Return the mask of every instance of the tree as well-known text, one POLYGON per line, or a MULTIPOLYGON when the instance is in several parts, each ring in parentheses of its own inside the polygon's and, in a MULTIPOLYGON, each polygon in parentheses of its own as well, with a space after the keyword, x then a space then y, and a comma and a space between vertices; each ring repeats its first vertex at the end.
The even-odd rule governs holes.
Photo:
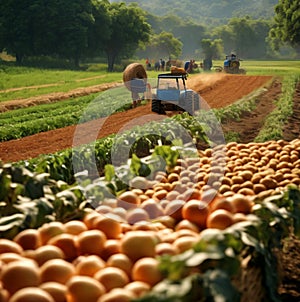
POLYGON ((0 43, 1 49, 5 49, 9 54, 15 55, 18 63, 22 63, 23 59, 27 56, 40 55, 47 55, 58 56, 73 60, 75 66, 78 67, 80 59, 86 54, 88 47, 88 30, 93 23, 92 8, 92 4, 91 0, 55 0, 51 1, 39 0, 8 0, 3 3, 0 14, 0 43))
POLYGON ((31 17, 29 13, 32 1, 28 0, 21 1, 11 0, 2 1, 0 13, 0 51, 5 49, 7 53, 15 55, 17 62, 21 63, 26 55, 32 54, 33 50, 33 43, 30 18, 31 17))
POLYGON ((293 46, 300 54, 300 4, 299 0, 279 0, 279 3, 275 7, 275 12, 274 25, 271 29, 269 35, 270 39, 273 41, 273 45, 278 49, 280 45, 286 42, 293 46))
POLYGON ((212 60, 213 59, 220 59, 223 53, 223 41, 220 39, 214 39, 216 40, 208 39, 202 39, 201 42, 201 47, 204 54, 204 58, 212 60))
POLYGON ((151 27, 146 21, 145 16, 145 12, 138 7, 134 4, 126 6, 127 5, 123 2, 119 3, 113 3, 109 6, 108 10, 108 14, 110 18, 111 30, 111 34, 109 38, 104 46, 104 50, 107 56, 108 64, 108 71, 113 71, 114 65, 117 59, 123 56, 130 57, 138 47, 141 42, 147 42, 149 38, 151 27))
POLYGON ((150 57, 160 57, 173 58, 177 58, 181 55, 182 49, 182 44, 179 40, 174 37, 172 33, 166 32, 164 31, 157 35, 152 35, 152 36, 148 45, 146 45, 147 52, 147 56, 150 57))

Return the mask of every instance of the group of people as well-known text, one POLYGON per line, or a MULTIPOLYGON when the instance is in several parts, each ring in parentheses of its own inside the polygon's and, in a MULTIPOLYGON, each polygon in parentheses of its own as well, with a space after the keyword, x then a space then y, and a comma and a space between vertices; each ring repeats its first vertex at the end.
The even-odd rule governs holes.
MULTIPOLYGON (((157 71, 165 71, 166 66, 166 62, 165 60, 161 58, 162 59, 160 59, 154 63, 154 70, 157 71)), ((147 70, 151 70, 152 65, 148 57, 146 60, 146 68, 147 70)))

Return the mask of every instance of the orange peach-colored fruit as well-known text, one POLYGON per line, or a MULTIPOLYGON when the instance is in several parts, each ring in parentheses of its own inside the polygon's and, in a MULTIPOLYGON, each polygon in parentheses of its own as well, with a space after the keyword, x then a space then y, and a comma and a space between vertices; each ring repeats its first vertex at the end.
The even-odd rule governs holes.
POLYGON ((45 282, 47 283, 42 283, 40 286, 41 289, 45 291, 49 294, 51 295, 55 302, 67 302, 67 297, 66 299, 67 291, 67 287, 64 285, 60 283, 54 282, 45 282))
POLYGON ((248 196, 245 196, 240 194, 236 194, 229 198, 229 199, 232 203, 235 209, 235 212, 243 213, 245 214, 249 214, 251 211, 253 204, 254 204, 248 196))
POLYGON ((131 191, 127 191, 120 194, 117 199, 117 205, 118 207, 122 207, 128 210, 128 209, 137 207, 138 206, 141 204, 141 201, 138 195, 131 191))
POLYGON ((127 284, 129 283, 129 278, 125 271, 119 268, 115 267, 107 267, 98 271, 94 276, 94 278, 104 286, 107 292, 113 289, 114 288, 122 288, 127 284))
POLYGON ((87 256, 80 256, 78 261, 75 265, 76 274, 79 275, 89 276, 92 277, 96 272, 105 267, 105 262, 103 259, 96 255, 89 255, 87 256))
POLYGON ((95 219, 93 227, 95 229, 97 229, 101 231, 106 235, 107 239, 118 239, 122 231, 122 227, 121 226, 120 221, 117 220, 118 218, 114 219, 108 216, 101 215, 101 216, 95 219))
POLYGON ((111 292, 106 293, 99 298, 97 302, 128 302, 132 301, 135 297, 133 293, 130 291, 126 289, 122 288, 115 288, 110 291, 111 292))
POLYGON ((85 301, 92 302, 97 302, 100 297, 105 293, 105 289, 103 285, 93 278, 88 276, 74 276, 67 282, 66 286, 68 291, 68 296, 72 302, 81 302, 85 301))
POLYGON ((184 200, 180 199, 174 199, 167 204, 165 208, 165 214, 170 216, 174 218, 177 221, 182 220, 182 208, 185 203, 186 203, 184 200))
POLYGON ((182 208, 182 215, 183 219, 186 219, 195 224, 202 229, 206 228, 206 223, 207 217, 209 213, 209 209, 206 203, 202 201, 193 199, 187 202, 182 208))
POLYGON ((68 234, 66 233, 62 233, 64 234, 60 234, 53 237, 48 241, 48 244, 51 245, 55 246, 61 249, 63 252, 67 260, 72 260, 76 258, 77 256, 77 249, 75 243, 75 235, 68 234))
POLYGON ((69 234, 76 235, 77 235, 83 232, 84 231, 88 230, 87 226, 86 225, 83 221, 76 220, 73 220, 69 221, 64 224, 65 232, 69 234))
POLYGON ((199 226, 198 226, 194 223, 186 219, 184 219, 180 221, 176 224, 175 229, 176 231, 183 230, 190 230, 196 232, 197 234, 200 230, 199 226))
POLYGON ((120 246, 121 252, 125 254, 134 262, 139 259, 145 257, 154 257, 155 255, 155 251, 156 239, 152 234, 147 231, 131 231, 127 233, 121 238, 120 242, 120 246))
POLYGON ((12 302, 32 302, 30 301, 39 302, 56 302, 49 293, 42 289, 37 287, 29 287, 21 289, 12 296, 9 301, 12 302))
POLYGON ((9 301, 9 297, 10 297, 9 293, 6 289, 0 288, 0 301, 3 302, 7 302, 9 301))
POLYGON ((10 253, 22 254, 23 250, 23 248, 17 243, 8 239, 6 239, 2 238, 1 240, 0 238, 0 254, 5 253, 10 253))
POLYGON ((132 280, 135 281, 141 281, 153 286, 162 280, 163 278, 162 274, 159 269, 159 263, 157 259, 150 257, 145 257, 138 260, 137 261, 134 265, 132 271, 132 280))
POLYGON ((163 242, 156 245, 156 255, 160 256, 163 255, 175 255, 179 253, 179 249, 177 247, 170 243, 166 242, 163 242))
POLYGON ((13 261, 4 266, 0 274, 0 279, 2 283, 3 288, 5 288, 11 295, 23 288, 33 286, 31 287, 39 286, 41 280, 40 278, 38 266, 34 262, 30 260, 26 260, 22 259, 22 260, 13 261))
POLYGON ((14 253, 10 252, 7 252, 9 253, 4 253, 0 254, 0 263, 4 263, 5 264, 15 261, 25 259, 19 254, 14 253))
POLYGON ((230 212, 226 210, 222 209, 218 209, 213 212, 209 214, 207 221, 207 227, 210 228, 215 228, 223 230, 224 229, 232 225, 234 221, 233 218, 233 214, 230 212))
POLYGON ((147 212, 150 219, 154 219, 160 216, 164 215, 164 211, 162 207, 158 202, 153 199, 148 199, 142 203, 140 207, 146 211, 147 212))
POLYGON ((104 245, 106 240, 106 236, 104 232, 94 229, 96 230, 91 230, 85 231, 81 233, 77 236, 76 243, 77 250, 79 255, 89 255, 91 254, 100 255, 104 248, 104 245))
POLYGON ((53 260, 49 260, 43 264, 40 268, 40 272, 41 280, 43 283, 48 282, 57 282, 63 284, 65 284, 74 274, 75 276, 75 267, 70 263, 62 259, 51 259, 53 260))
POLYGON ((86 213, 84 217, 83 216, 83 221, 87 227, 88 229, 92 229, 93 227, 94 220, 100 216, 101 214, 98 213, 94 210, 90 210, 90 212, 86 213))
POLYGON ((144 221, 149 221, 150 218, 149 217, 148 213, 142 208, 136 208, 134 209, 130 209, 127 214, 126 219, 129 224, 133 225, 139 222, 144 221))
POLYGON ((106 262, 106 266, 111 267, 116 267, 121 269, 126 272, 128 276, 130 276, 133 265, 132 261, 131 260, 127 255, 120 253, 119 253, 111 256, 110 256, 106 262))
POLYGON ((39 236, 39 231, 35 229, 26 229, 17 234, 14 238, 13 241, 17 243, 25 250, 34 250, 40 246, 41 245, 40 234, 39 236))
POLYGON ((140 297, 144 295, 148 292, 149 292, 151 288, 149 284, 141 281, 134 281, 129 283, 123 288, 131 291, 134 295, 136 298, 140 297))
POLYGON ((200 240, 196 237, 192 236, 186 236, 182 237, 179 237, 173 242, 174 248, 179 250, 179 253, 182 253, 189 249, 190 249, 200 240))
POLYGON ((38 230, 40 235, 41 243, 43 245, 47 243, 51 238, 57 235, 64 233, 64 227, 63 223, 57 221, 53 221, 42 225, 38 230))
POLYGON ((65 256, 63 252, 59 247, 52 245, 46 245, 39 247, 35 252, 34 260, 38 263, 39 267, 47 261, 53 259, 65 259, 65 256))
POLYGON ((237 223, 239 222, 246 221, 247 219, 247 218, 246 214, 242 213, 234 213, 233 216, 233 223, 237 223))
POLYGON ((234 213, 236 210, 234 205, 231 201, 226 198, 217 198, 209 205, 212 212, 213 211, 219 209, 224 209, 232 213, 234 213))
POLYGON ((120 253, 121 250, 120 245, 120 240, 114 239, 109 239, 105 241, 104 247, 101 253, 101 258, 106 261, 111 255, 115 254, 120 253))

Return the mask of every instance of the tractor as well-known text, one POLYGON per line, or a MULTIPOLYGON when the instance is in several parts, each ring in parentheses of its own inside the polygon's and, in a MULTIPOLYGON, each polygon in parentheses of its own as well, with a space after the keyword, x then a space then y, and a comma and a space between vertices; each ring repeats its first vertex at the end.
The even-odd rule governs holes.
POLYGON ((183 72, 175 73, 171 71, 171 73, 166 73, 158 75, 156 92, 152 96, 152 105, 151 103, 152 112, 155 112, 159 114, 166 114, 167 111, 176 111, 187 112, 191 115, 194 115, 195 111, 200 110, 200 97, 197 93, 190 89, 186 88, 187 73, 183 72))
POLYGON ((225 73, 234 74, 246 74, 246 70, 241 68, 240 67, 240 63, 241 59, 239 59, 236 55, 232 53, 231 55, 226 55, 226 57, 224 61, 224 67, 218 66, 214 69, 219 72, 220 72, 224 71, 225 73))

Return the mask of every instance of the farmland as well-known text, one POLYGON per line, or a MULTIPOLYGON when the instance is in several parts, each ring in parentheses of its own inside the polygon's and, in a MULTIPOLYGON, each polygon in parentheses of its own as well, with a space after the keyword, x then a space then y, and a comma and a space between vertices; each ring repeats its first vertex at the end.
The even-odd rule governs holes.
MULTIPOLYGON (((1 285, 0 290, 3 300, 25 287, 40 287, 36 295, 47 292, 53 294, 54 289, 47 282, 55 282, 55 291, 69 301, 81 301, 79 287, 89 288, 90 301, 101 302, 114 295, 121 301, 128 301, 134 298, 140 301, 200 301, 208 296, 215 298, 223 294, 224 301, 239 301, 256 295, 259 301, 298 301, 300 247, 298 239, 293 236, 299 235, 300 173, 299 111, 300 107, 300 62, 244 62, 248 75, 227 75, 219 73, 204 73, 189 75, 188 86, 198 92, 205 102, 204 111, 191 117, 185 114, 163 116, 152 114, 150 104, 146 101, 136 108, 130 110, 130 97, 120 101, 120 74, 110 75, 106 84, 101 76, 94 73, 76 75, 67 88, 56 79, 23 84, 23 79, 8 87, 1 83, 6 96, 0 103, 0 119, 5 126, 0 125, 0 157, 5 164, 1 170, 1 210, 0 224, 2 237, 9 238, 0 240, 1 285), (19 279, 13 287, 9 281, 15 272, 22 272, 31 276, 28 282, 19 279), (133 156, 130 163, 122 162, 122 154, 133 156), (46 128, 38 127, 37 123, 46 124, 46 128), (93 269, 88 265, 91 261, 96 265, 93 269), (148 248, 131 249, 137 245, 148 248), (42 249, 50 251, 42 256, 42 249), (55 120, 56 115, 62 118, 59 122, 55 120), (150 287, 155 290, 146 295, 150 287), (279 259, 273 256, 279 251, 279 259), (111 100, 101 103, 102 98, 111 100), (14 132, 13 125, 20 128, 14 132), (86 168, 89 174, 81 173, 86 168), (246 263, 245 270, 239 269, 246 263), (28 261, 35 261, 31 267, 28 261)), ((152 70, 149 76, 156 78, 152 70)))

